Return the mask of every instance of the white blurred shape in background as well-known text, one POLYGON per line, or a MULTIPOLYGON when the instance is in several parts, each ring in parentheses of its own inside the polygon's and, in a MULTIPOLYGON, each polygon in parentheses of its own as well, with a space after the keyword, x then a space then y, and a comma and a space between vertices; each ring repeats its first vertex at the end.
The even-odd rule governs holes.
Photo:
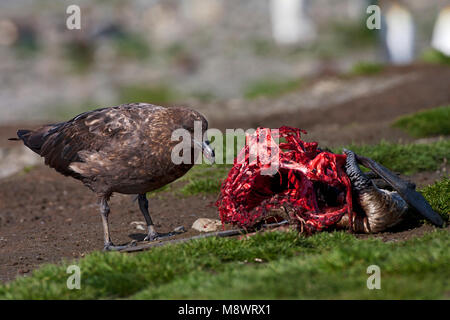
POLYGON ((407 9, 407 8, 395 2, 387 11, 385 17, 386 27, 385 40, 390 62, 397 65, 408 64, 414 59, 414 52, 415 30, 413 18, 411 14, 407 9))
POLYGON ((216 23, 219 20, 223 13, 223 8, 221 2, 217 0, 186 0, 181 2, 181 8, 185 16, 192 21, 201 26, 205 26, 216 23))
POLYGON ((433 48, 439 51, 448 56, 450 56, 450 6, 446 6, 440 13, 435 24, 433 33, 432 42, 431 44, 433 48))
POLYGON ((367 7, 371 4, 369 0, 347 0, 347 15, 349 19, 355 20, 359 20, 363 17, 366 12, 367 7))
POLYGON ((272 31, 274 39, 277 43, 282 45, 301 44, 306 44, 313 41, 316 36, 316 30, 313 23, 306 13, 306 0, 271 0, 270 10, 271 10, 272 31))
POLYGON ((2 19, 4 20, 0 20, 0 45, 9 46, 13 45, 17 40, 18 38, 18 29, 17 27, 11 20, 7 19, 2 19))

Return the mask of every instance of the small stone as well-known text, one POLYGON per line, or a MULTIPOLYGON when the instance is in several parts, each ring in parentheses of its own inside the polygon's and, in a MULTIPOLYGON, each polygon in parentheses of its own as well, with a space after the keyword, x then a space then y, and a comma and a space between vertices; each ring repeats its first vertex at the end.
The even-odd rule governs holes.
POLYGON ((217 231, 220 227, 222 224, 220 220, 204 218, 199 218, 193 223, 192 228, 193 229, 202 232, 208 232, 217 231))
POLYGON ((134 221, 129 224, 131 225, 135 225, 136 229, 144 231, 147 229, 145 229, 146 223, 141 221, 134 221))
POLYGON ((173 231, 175 233, 182 233, 186 232, 185 228, 183 227, 185 226, 180 226, 176 227, 173 231))

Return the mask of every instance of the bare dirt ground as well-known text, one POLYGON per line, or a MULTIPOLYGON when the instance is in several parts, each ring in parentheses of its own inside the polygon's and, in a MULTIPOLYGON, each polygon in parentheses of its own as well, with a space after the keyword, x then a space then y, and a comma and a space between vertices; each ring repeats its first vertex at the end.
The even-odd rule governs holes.
MULTIPOLYGON (((43 263, 59 262, 64 258, 78 258, 89 252, 102 249, 103 237, 100 215, 97 208, 95 195, 76 180, 62 176, 42 164, 27 172, 22 172, 0 180, 0 282, 9 281, 20 275, 26 275, 43 263)), ((270 116, 263 114, 259 117, 252 115, 242 118, 224 118, 212 117, 211 126, 219 128, 246 128, 260 126, 277 127, 283 125, 290 125, 307 129, 310 133, 307 140, 316 140, 323 146, 360 142, 375 143, 382 139, 394 141, 408 141, 413 140, 404 133, 390 127, 390 123, 399 115, 450 103, 450 68, 422 66, 388 69, 378 76, 380 81, 399 75, 413 74, 410 80, 399 83, 372 94, 368 92, 348 101, 306 109, 299 107, 297 111, 274 113, 270 116)), ((183 237, 197 234, 189 227, 199 217, 218 218, 218 214, 214 206, 215 196, 178 197, 167 192, 150 198, 150 210, 159 232, 167 232, 182 224, 189 231, 183 237)), ((116 244, 127 243, 133 239, 142 240, 144 232, 136 229, 132 221, 144 221, 137 204, 132 202, 132 196, 116 195, 111 199, 111 235, 116 244)), ((421 235, 435 228, 425 225, 419 228, 397 232, 387 232, 375 236, 387 241, 398 241, 421 235)), ((20 127, 30 127, 30 124, 16 124, 0 127, 0 147, 12 147, 16 142, 5 141, 20 127)), ((419 186, 429 184, 442 176, 438 173, 420 173, 412 178, 419 186)))

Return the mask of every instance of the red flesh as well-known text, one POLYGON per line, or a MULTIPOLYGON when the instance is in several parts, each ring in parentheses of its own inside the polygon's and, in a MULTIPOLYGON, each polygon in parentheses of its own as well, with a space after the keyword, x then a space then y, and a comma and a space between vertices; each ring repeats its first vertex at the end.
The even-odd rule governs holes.
POLYGON ((258 128, 255 134, 246 136, 246 145, 235 160, 234 164, 222 186, 219 198, 216 203, 218 207, 222 223, 229 223, 244 227, 250 227, 262 218, 267 217, 270 210, 284 206, 289 208, 291 221, 295 221, 307 232, 319 231, 337 223, 345 213, 349 214, 350 222, 352 214, 352 195, 350 182, 344 168, 347 155, 341 155, 319 150, 316 142, 307 143, 301 140, 301 133, 307 133, 297 128, 280 127, 277 136, 269 128, 258 128), (318 206, 313 182, 320 182, 334 187, 342 191, 345 195, 336 207, 318 206), (260 154, 265 150, 265 156, 257 159, 270 159, 274 160, 279 156, 279 165, 278 170, 280 181, 275 181, 276 175, 261 175, 261 171, 269 166, 265 161, 249 161, 249 153, 255 154, 257 149, 260 154), (272 149, 267 149, 267 144, 257 143, 265 139, 271 142, 272 149), (286 140, 277 145, 270 137, 286 140))

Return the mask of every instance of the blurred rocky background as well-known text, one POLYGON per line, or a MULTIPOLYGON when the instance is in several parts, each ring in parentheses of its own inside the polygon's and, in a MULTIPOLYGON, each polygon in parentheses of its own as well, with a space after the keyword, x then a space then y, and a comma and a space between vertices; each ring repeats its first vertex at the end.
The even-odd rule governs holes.
MULTIPOLYGON (((370 30, 365 27, 368 15, 366 10, 371 1, 359 0, 285 0, 287 4, 279 6, 279 0, 134 0, 127 1, 105 0, 76 0, 64 1, 42 0, 11 0, 0 2, 0 124, 32 122, 43 120, 63 119, 85 110, 126 102, 141 101, 168 105, 175 104, 198 105, 212 113, 216 101, 224 101, 244 107, 239 101, 249 101, 256 97, 286 92, 298 87, 306 79, 327 75, 375 71, 389 60, 383 40, 383 30, 370 30), (67 7, 74 4, 81 8, 81 30, 66 29, 67 7)), ((414 60, 419 60, 429 51, 434 27, 439 12, 449 2, 444 0, 410 0, 401 2, 413 19, 415 32, 413 54, 414 60)), ((317 93, 329 92, 329 86, 339 90, 339 85, 324 83, 317 93)), ((394 1, 378 2, 382 9, 391 5, 394 1)))

